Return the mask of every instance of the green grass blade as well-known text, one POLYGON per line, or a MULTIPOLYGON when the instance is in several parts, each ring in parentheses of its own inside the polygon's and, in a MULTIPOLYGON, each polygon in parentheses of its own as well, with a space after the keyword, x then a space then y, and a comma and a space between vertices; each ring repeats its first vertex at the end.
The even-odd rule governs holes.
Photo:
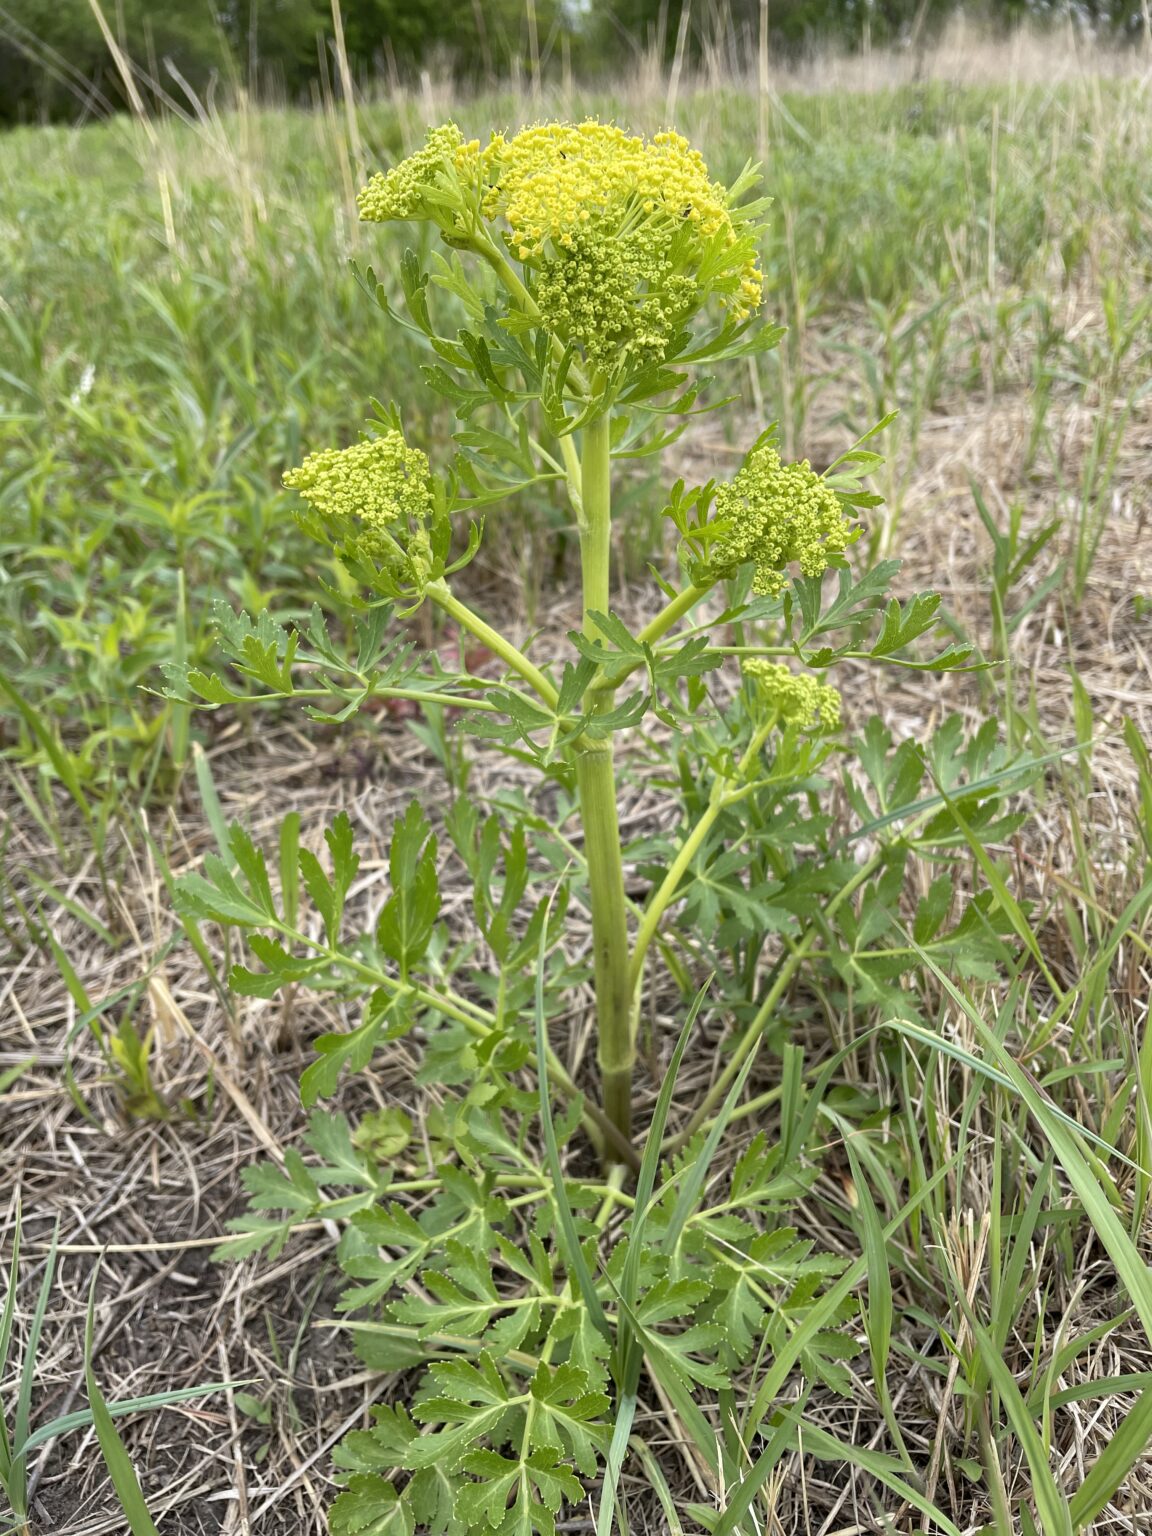
POLYGON ((977 1319, 962 1292, 957 1290, 957 1300, 964 1312, 974 1341, 979 1348, 985 1371, 1001 1402, 1028 1465, 1032 1494, 1044 1536, 1072 1536, 1073 1529, 1068 1504, 1058 1488, 1051 1467, 1047 1450, 1014 1376, 1003 1359, 1000 1345, 987 1328, 977 1319))
POLYGON ((648 1358, 648 1369, 653 1378, 657 1381, 699 1454, 714 1474, 718 1475, 721 1469, 722 1443, 716 1430, 701 1409, 692 1393, 675 1371, 666 1367, 657 1355, 648 1358))
MULTIPOLYGON (((190 703, 169 699, 167 704, 170 729, 170 754, 172 766, 181 773, 186 765, 189 747, 192 707, 190 703)), ((187 596, 185 572, 182 568, 177 571, 177 586, 176 609, 173 622, 173 645, 172 662, 181 669, 186 665, 188 656, 188 623, 187 596)))
MULTIPOLYGON (((14 1064, 0 1073, 0 1099, 31 1067, 36 1066, 37 1057, 31 1057, 14 1064)), ((2 1369, 2 1357, 0 1357, 0 1369, 2 1369)))
POLYGON ((980 867, 999 904, 1011 921, 1014 932, 1028 950, 1058 1003, 1065 1001, 1065 993, 1050 972, 1030 923, 993 860, 989 857, 981 839, 968 824, 955 801, 942 789, 937 780, 937 787, 944 805, 959 827, 970 851, 980 867))
POLYGON ((668 1252, 674 1250, 689 1216, 696 1210, 705 1181, 719 1143, 742 1093, 758 1052, 754 1049, 750 1051, 721 1108, 716 1116, 700 1154, 693 1161, 679 1191, 664 1239, 664 1246, 668 1252))
MULTIPOLYGON (((1040 769, 1087 750, 1088 744, 1077 743, 1047 753, 1022 759, 983 777, 964 784, 963 794, 969 796, 1008 786, 1018 777, 1028 774, 1035 775, 1040 769)), ((894 823, 915 817, 923 816, 948 804, 947 796, 941 791, 892 810, 859 825, 841 838, 840 845, 845 847, 870 837, 894 823)))
POLYGON ((894 1444, 898 1447, 906 1471, 912 1464, 893 1405, 887 1379, 893 1329, 894 1305, 890 1263, 879 1212, 864 1168, 851 1139, 846 1137, 844 1144, 851 1165, 863 1238, 864 1254, 867 1261, 867 1287, 864 1319, 872 1366, 874 1386, 894 1444))
POLYGON ((59 1234, 59 1220, 56 1220, 37 1300, 27 1338, 13 1423, 11 1441, 12 1464, 9 1475, 8 1497, 16 1515, 26 1515, 27 1485, 27 1468, 23 1452, 31 1431, 31 1415, 32 1395, 41 1334, 55 1275, 55 1266, 59 1234))
MULTIPOLYGON (((21 1222, 21 1207, 17 1196, 14 1217, 13 1249, 3 1310, 0 1314, 0 1379, 7 1377, 7 1360, 13 1328, 20 1248, 21 1222)), ((0 1401, 0 1484, 7 1485, 10 1477, 12 1451, 2 1399, 0 1401)))
MULTIPOLYGON (((1096 1398, 1102 1399, 1130 1392, 1144 1392, 1152 1387, 1152 1371, 1125 1373, 1113 1376, 1094 1377, 1053 1393, 1049 1399, 1049 1409, 1054 1410, 1073 1402, 1096 1398)), ((1033 1412, 1039 1411, 1033 1405, 1033 1412)))
POLYGON ((1143 1457, 1152 1438, 1152 1385, 1145 1388, 1137 1402, 1125 1415, 1091 1468, 1069 1506, 1072 1525, 1077 1530, 1084 1530, 1102 1513, 1130 1471, 1143 1457))
MULTIPOLYGON (((857 1466, 885 1485, 932 1521, 948 1536, 962 1536, 960 1529, 916 1487, 901 1475, 903 1469, 900 1463, 882 1453, 846 1443, 822 1428, 805 1423, 797 1428, 801 1450, 821 1460, 857 1466)), ((713 1536, 720 1536, 726 1524, 722 1519, 713 1536)))
POLYGON ((1080 1144, 1083 1133, 1059 1113, 1032 1076, 1020 1066, 968 1000, 928 954, 908 936, 910 944, 972 1024, 978 1038, 1037 1123, 1080 1200, 1100 1242, 1109 1255, 1149 1338, 1152 1343, 1152 1272, 1118 1218, 1080 1144))
MULTIPOLYGON (((257 1378, 244 1381, 207 1383, 198 1386, 155 1393, 106 1405, 108 1413, 115 1419, 142 1412, 147 1412, 203 1397, 219 1391, 256 1384, 257 1378)), ((21 1452, 25 1457, 42 1444, 77 1429, 86 1428, 94 1422, 91 1410, 85 1409, 69 1413, 37 1427, 26 1440, 21 1452)))
POLYGON ((21 717, 30 733, 39 745, 60 780, 64 785, 89 825, 93 825, 93 814, 90 802, 80 780, 73 754, 69 753, 54 730, 44 724, 37 710, 28 703, 16 683, 4 673, 0 671, 0 692, 6 695, 21 717))
POLYGON ((90 1290, 85 1333, 85 1375, 93 1422, 102 1455, 133 1536, 160 1536, 149 1512, 134 1468, 98 1385, 92 1363, 94 1334, 96 1272, 94 1273, 90 1290))
MULTIPOLYGON (((937 1052, 963 1064, 971 1070, 1011 1092, 1017 1091, 1015 1081, 1010 1074, 953 1042, 938 1035, 923 1026, 907 1020, 893 1017, 885 1020, 880 1028, 893 1029, 908 1038, 919 1041, 937 1052)), ((1120 1152, 1104 1138, 1080 1124, 1058 1106, 1049 1101, 1049 1109, 1052 1117, 1059 1121, 1075 1134, 1139 1173, 1140 1165, 1120 1152)))
MULTIPOLYGON (((865 1254, 854 1261, 816 1300, 805 1317, 776 1355, 758 1390, 743 1427, 744 1435, 750 1438, 767 1416, 809 1341, 832 1320, 838 1307, 867 1274, 868 1258, 865 1254)), ((712 1536, 733 1536, 771 1470, 762 1452, 733 1493, 729 1503, 712 1536)), ((942 1184, 953 1174, 961 1155, 958 1151, 926 1182, 883 1229, 885 1243, 893 1237, 912 1213, 942 1184)))
POLYGON ((621 1294, 627 1306, 633 1306, 637 1300, 639 1269, 646 1215, 652 1203, 659 1166, 663 1136, 687 1042, 711 984, 710 976, 697 993, 684 1022, 660 1090, 646 1139, 638 1177, 630 1234, 629 1249, 621 1279, 621 1294))
POLYGON ((637 1391, 639 1373, 638 1368, 635 1373, 635 1380, 627 1384, 618 1394, 614 1427, 605 1460, 603 1483, 595 1528, 596 1536, 613 1536, 614 1522, 617 1506, 617 1492, 630 1440, 638 1400, 637 1391))
POLYGON ((656 1458, 642 1438, 635 1435, 630 1440, 630 1448, 642 1466, 661 1507, 667 1526, 669 1536, 685 1536, 676 1507, 675 1500, 666 1478, 656 1458))
POLYGON ((104 924, 79 900, 70 896, 32 869, 26 868, 23 873, 37 888, 55 904, 75 917, 94 933, 98 939, 110 949, 119 948, 119 942, 115 934, 104 924))

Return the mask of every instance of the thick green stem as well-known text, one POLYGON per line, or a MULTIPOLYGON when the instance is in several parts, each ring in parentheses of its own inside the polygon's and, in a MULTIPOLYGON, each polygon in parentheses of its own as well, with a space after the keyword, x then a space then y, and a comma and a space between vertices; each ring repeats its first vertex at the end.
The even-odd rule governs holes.
MULTIPOLYGON (((626 902, 617 811, 612 739, 584 736, 575 748, 575 766, 589 876, 598 1033, 598 1059, 603 1079, 604 1109, 610 1121, 626 1137, 631 1137, 633 1044, 630 1016, 629 955, 626 902)), ((607 413, 584 429, 581 471, 581 503, 578 512, 582 564, 584 633, 594 632, 589 613, 607 611, 610 597, 611 515, 610 468, 610 420, 607 413)), ((611 694, 598 695, 593 708, 602 711, 612 708, 611 694)))

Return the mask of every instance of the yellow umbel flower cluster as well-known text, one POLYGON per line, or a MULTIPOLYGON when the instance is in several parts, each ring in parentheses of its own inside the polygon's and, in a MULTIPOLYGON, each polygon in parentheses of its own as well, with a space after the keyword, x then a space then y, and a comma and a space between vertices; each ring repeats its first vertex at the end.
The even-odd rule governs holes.
POLYGON ((424 453, 408 445, 400 431, 392 428, 379 437, 361 441, 342 450, 328 449, 308 455, 302 465, 284 474, 283 485, 297 491, 318 515, 331 520, 359 519, 366 531, 355 540, 361 551, 389 571, 398 581, 423 588, 432 565, 432 548, 426 524, 434 508, 429 461, 424 453))
POLYGON ((483 179, 489 184, 481 205, 485 219, 506 221, 506 244, 514 257, 539 272, 535 297, 545 319, 558 334, 578 345, 592 364, 606 368, 626 356, 639 363, 662 360, 668 341, 712 294, 718 294, 741 321, 761 302, 761 280, 754 241, 729 208, 726 188, 710 179, 704 160, 680 135, 666 131, 648 141, 594 120, 573 126, 554 124, 526 129, 509 139, 496 135, 482 153, 483 179))
POLYGON ((714 511, 725 532, 714 550, 713 566, 721 575, 749 561, 755 561, 754 591, 762 595, 776 596, 784 589, 786 567, 795 562, 806 576, 819 576, 827 569, 830 555, 844 551, 856 532, 834 490, 805 462, 783 466, 777 449, 767 444, 752 450, 732 482, 718 489, 714 511))
POLYGON ((357 204, 361 220, 378 222, 435 218, 446 197, 451 204, 458 201, 453 194, 459 174, 469 158, 468 149, 472 149, 474 158, 478 146, 465 146, 461 132, 455 124, 450 123, 429 131, 425 145, 386 173, 376 173, 358 195, 357 204))
POLYGON ((341 450, 327 449, 308 455, 301 466, 284 474, 283 485, 296 490, 322 517, 359 517, 365 524, 382 529, 412 517, 422 521, 432 507, 430 468, 426 454, 409 446, 401 433, 393 428, 378 438, 366 439, 341 450))
MULTIPOLYGON (((651 141, 629 136, 615 126, 589 120, 577 126, 554 124, 526 129, 507 140, 497 134, 482 153, 487 182, 491 184, 482 206, 489 220, 503 214, 510 228, 509 244, 521 259, 542 255, 549 240, 564 248, 582 227, 607 221, 620 227, 664 223, 666 236, 687 222, 704 240, 721 233, 731 245, 738 239, 723 187, 710 179, 703 157, 673 131, 657 134, 651 141)), ((747 276, 754 283, 758 276, 752 261, 747 276)))
MULTIPOLYGON (((743 211, 709 175, 703 158, 678 133, 662 132, 647 140, 598 121, 530 127, 509 137, 496 134, 483 149, 452 124, 430 131, 425 146, 386 174, 377 174, 359 196, 360 215, 366 220, 429 219, 438 223, 453 244, 469 246, 495 259, 498 241, 526 270, 527 285, 542 323, 564 343, 572 342, 592 365, 608 373, 663 360, 670 341, 712 296, 719 298, 737 323, 747 319, 759 305, 763 288, 756 247, 761 203, 743 211)), ((741 190, 755 179, 746 173, 741 190)))
POLYGON ((836 730, 841 718, 841 695, 836 689, 808 674, 796 674, 783 664, 774 663, 762 658, 754 658, 743 663, 744 675, 754 680, 762 702, 781 722, 805 729, 836 730))

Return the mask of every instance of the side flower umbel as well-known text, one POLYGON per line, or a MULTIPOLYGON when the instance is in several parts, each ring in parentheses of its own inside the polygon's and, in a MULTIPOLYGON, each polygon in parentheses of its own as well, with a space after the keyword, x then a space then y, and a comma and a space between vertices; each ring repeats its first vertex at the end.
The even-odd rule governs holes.
POLYGON ((362 220, 376 222, 419 220, 436 222, 449 237, 466 238, 478 210, 478 145, 466 145, 457 126, 451 123, 429 130, 424 147, 389 170, 375 174, 358 195, 357 204, 362 220))
MULTIPOLYGON (((425 453, 408 445, 398 427, 392 426, 379 437, 367 437, 345 449, 325 449, 308 455, 300 466, 284 474, 283 485, 298 492, 311 510, 312 519, 303 518, 306 529, 323 542, 332 543, 349 568, 371 576, 371 585, 385 595, 420 602, 429 583, 446 574, 451 535, 445 487, 432 473, 425 453)), ((475 534, 466 560, 479 540, 475 534)))
POLYGON ((785 589, 787 567, 795 563, 805 576, 818 577, 860 534, 836 492, 805 462, 783 465, 778 450, 768 442, 751 450, 733 481, 717 489, 715 501, 716 531, 720 536, 711 553, 715 575, 731 574, 737 567, 750 561, 756 563, 752 589, 760 595, 777 596, 785 589))
POLYGON ((794 673, 785 665, 771 662, 763 658, 754 658, 743 662, 742 673, 754 682, 758 703, 763 711, 780 724, 795 726, 804 731, 830 732, 839 728, 841 716, 841 695, 836 689, 810 674, 794 673))

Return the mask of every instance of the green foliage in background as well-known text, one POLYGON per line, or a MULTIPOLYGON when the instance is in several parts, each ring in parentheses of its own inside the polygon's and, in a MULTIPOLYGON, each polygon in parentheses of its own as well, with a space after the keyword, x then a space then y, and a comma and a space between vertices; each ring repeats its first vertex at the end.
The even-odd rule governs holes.
MULTIPOLYGON (((618 74, 621 56, 670 60, 679 52, 691 68, 709 58, 746 69, 755 58, 765 14, 758 0, 726 0, 725 5, 683 6, 679 0, 486 0, 448 5, 432 0, 343 0, 340 9, 344 48, 357 83, 412 81, 425 66, 470 83, 516 77, 555 79, 572 71, 586 79, 618 74)), ((108 26, 135 65, 138 96, 151 110, 173 100, 184 109, 240 85, 257 97, 303 102, 332 89, 341 69, 330 0, 244 0, 227 4, 199 0, 122 0, 104 8, 108 26)), ((925 46, 956 13, 995 29, 1072 22, 1096 40, 1137 42, 1148 30, 1144 0, 987 0, 975 10, 951 0, 775 0, 767 12, 769 56, 793 60, 820 49, 925 46)), ((0 15, 0 123, 75 120, 129 108, 125 86, 88 0, 11 0, 0 15)))
MULTIPOLYGON (((129 794, 171 779, 170 739, 182 764, 180 717, 141 689, 166 660, 203 660, 211 645, 210 604, 219 596, 252 613, 274 601, 281 614, 302 616, 335 573, 295 526, 279 477, 312 444, 349 434, 348 398, 403 398, 407 432, 421 442, 442 439, 452 411, 427 380, 428 348, 404 331, 382 347, 346 257, 351 242, 338 138, 322 118, 263 112, 162 128, 158 155, 119 123, 91 126, 82 133, 16 131, 0 142, 0 565, 1 714, 7 747, 49 779, 65 775, 83 795, 129 794), (14 696, 36 706, 38 730, 20 714, 14 696)), ((1076 493, 1091 548, 1091 508, 1106 503, 1117 421, 1148 351, 1133 295, 1152 281, 1143 150, 1124 87, 1114 92, 1115 129, 1095 134, 1067 95, 1020 92, 1018 128, 1003 138, 995 175, 987 148, 996 94, 934 87, 882 95, 791 98, 772 144, 775 215, 762 238, 761 260, 775 315, 790 328, 782 347, 745 369, 719 368, 714 392, 757 389, 790 457, 809 453, 808 424, 832 380, 797 373, 796 352, 807 327, 847 336, 836 366, 852 434, 899 407, 887 447, 911 452, 919 425, 945 391, 988 386, 987 354, 1003 384, 1013 383, 1013 345, 1042 344, 1033 461, 1064 474, 1041 407, 1076 381, 1117 404, 1101 417, 1101 455, 1076 493), (1048 288, 1052 271, 1113 285, 1114 348, 1066 335, 1048 288), (849 348, 856 306, 864 302, 885 346, 849 348), (985 297, 990 222, 994 226, 1000 302, 985 297)), ((558 489, 540 487, 527 520, 514 501, 487 530, 533 603, 547 572, 563 573, 574 552, 558 489)), ((680 119, 708 145, 716 174, 730 180, 738 173, 755 104, 737 93, 685 102, 680 119)), ((632 572, 647 562, 661 506, 639 460, 622 532, 632 572)), ((379 107, 361 115, 365 142, 382 164, 398 159, 422 131, 410 113, 379 107)), ((389 302, 401 301, 401 240, 383 230, 370 255, 389 302)), ((467 107, 461 125, 518 120, 525 105, 502 95, 467 107)), ((623 111, 623 99, 606 94, 592 103, 606 118, 623 111)), ((893 518, 900 516, 900 486, 885 486, 893 518)))

